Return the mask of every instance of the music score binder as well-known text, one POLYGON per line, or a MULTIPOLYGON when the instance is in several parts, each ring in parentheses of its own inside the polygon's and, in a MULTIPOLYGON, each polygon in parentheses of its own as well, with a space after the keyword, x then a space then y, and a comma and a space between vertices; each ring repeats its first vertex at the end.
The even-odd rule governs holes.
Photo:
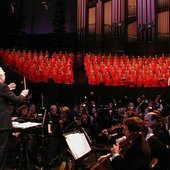
POLYGON ((74 133, 70 134, 64 134, 64 136, 65 138, 71 153, 75 160, 76 160, 82 157, 91 151, 91 148, 86 138, 84 133, 74 133))

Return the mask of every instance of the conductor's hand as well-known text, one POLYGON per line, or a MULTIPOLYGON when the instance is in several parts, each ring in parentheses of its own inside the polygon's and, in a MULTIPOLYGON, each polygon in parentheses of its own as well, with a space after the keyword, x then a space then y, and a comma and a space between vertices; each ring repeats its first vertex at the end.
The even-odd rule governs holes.
POLYGON ((20 95, 24 96, 25 97, 28 95, 29 91, 28 89, 24 89, 24 91, 23 89, 20 95))
POLYGON ((16 84, 14 83, 10 83, 8 86, 10 90, 12 90, 16 89, 16 84))

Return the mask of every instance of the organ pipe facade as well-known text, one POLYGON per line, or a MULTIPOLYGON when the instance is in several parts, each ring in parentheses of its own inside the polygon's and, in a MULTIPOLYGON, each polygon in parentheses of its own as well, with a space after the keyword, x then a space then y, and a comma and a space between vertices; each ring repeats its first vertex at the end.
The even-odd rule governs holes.
POLYGON ((153 42, 158 40, 162 38, 163 39, 170 38, 170 0, 77 0, 77 33, 80 34, 85 35, 85 30, 88 30, 86 35, 101 35, 101 36, 106 34, 112 38, 121 38, 128 39, 128 32, 133 33, 132 29, 136 31, 132 36, 136 37, 135 41, 144 42, 153 42), (91 28, 89 25, 93 25, 93 29, 88 29, 91 28), (107 29, 104 28, 107 27, 107 29))

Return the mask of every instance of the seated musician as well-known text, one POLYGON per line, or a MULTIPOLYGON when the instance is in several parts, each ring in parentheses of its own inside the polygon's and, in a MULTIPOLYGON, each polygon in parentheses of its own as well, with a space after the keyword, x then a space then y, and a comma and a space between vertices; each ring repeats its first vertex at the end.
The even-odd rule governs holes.
POLYGON ((168 164, 168 150, 165 144, 159 140, 159 138, 154 135, 152 129, 151 129, 147 126, 145 126, 144 129, 144 134, 146 135, 146 139, 151 149, 151 156, 152 158, 156 158, 158 159, 157 170, 167 170, 168 164))
POLYGON ((20 121, 24 122, 28 120, 30 115, 28 106, 24 104, 25 105, 22 105, 19 109, 19 121, 20 121))
POLYGON ((29 107, 29 110, 30 116, 29 116, 31 120, 35 120, 38 119, 37 114, 37 108, 35 104, 33 103, 31 103, 29 107))
MULTIPOLYGON (((32 159, 32 158, 35 159, 35 154, 37 147, 37 145, 35 139, 36 134, 34 134, 34 130, 36 129, 25 129, 25 132, 27 132, 23 134, 20 130, 18 131, 16 130, 13 134, 14 138, 15 136, 16 148, 16 152, 17 150, 16 154, 19 155, 20 155, 19 151, 20 149, 20 145, 22 145, 23 139, 26 141, 26 145, 29 158, 32 159)), ((25 103, 24 105, 22 105, 19 109, 19 114, 18 121, 22 123, 27 122, 29 122, 31 120, 29 108, 25 103)))
MULTIPOLYGON (((120 137, 124 134, 122 134, 123 125, 122 121, 121 123, 117 122, 117 124, 113 126, 112 124, 111 127, 108 129, 104 129, 97 135, 101 138, 102 136, 102 140, 103 138, 105 145, 106 143, 109 144, 111 146, 114 142, 115 144, 115 139, 120 137)), ((127 111, 124 111, 123 116, 123 120, 127 119, 127 118, 135 116, 135 112, 130 108, 129 107, 127 111)))
POLYGON ((56 105, 52 105, 51 104, 50 109, 47 115, 48 115, 48 134, 49 132, 48 139, 48 147, 47 145, 48 152, 47 157, 48 155, 48 164, 52 166, 56 164, 60 161, 62 152, 65 146, 65 140, 63 136, 63 131, 67 126, 70 122, 69 115, 70 117, 71 112, 69 108, 67 106, 61 107, 60 108, 56 105), (51 127, 49 129, 49 123, 51 127))
POLYGON ((26 121, 34 121, 39 118, 37 116, 36 108, 35 104, 31 103, 30 106, 26 105, 27 104, 22 105, 19 109, 19 121, 25 122, 26 121))
MULTIPOLYGON (((111 155, 110 159, 112 167, 115 170, 127 170, 125 169, 132 170, 143 170, 147 169, 148 166, 151 158, 151 153, 149 145, 146 140, 142 133, 141 134, 144 125, 144 121, 141 119, 137 117, 131 117, 124 120, 124 133, 126 137, 126 140, 123 141, 118 144, 113 145, 113 146, 111 150, 111 155)), ((102 160, 102 157, 99 159, 102 160)))
POLYGON ((154 112, 150 112, 145 115, 144 119, 147 126, 150 127, 151 131, 152 129, 153 134, 159 138, 159 140, 163 142, 164 144, 169 145, 169 136, 164 126, 165 126, 162 118, 160 114, 158 113, 160 112, 152 111, 154 112))
POLYGON ((48 125, 48 144, 47 148, 48 152, 47 155, 49 162, 49 164, 53 164, 53 162, 55 162, 60 153, 61 147, 61 143, 60 141, 62 136, 62 132, 59 126, 59 124, 60 114, 59 109, 57 105, 51 105, 50 108, 49 112, 47 113, 48 125))

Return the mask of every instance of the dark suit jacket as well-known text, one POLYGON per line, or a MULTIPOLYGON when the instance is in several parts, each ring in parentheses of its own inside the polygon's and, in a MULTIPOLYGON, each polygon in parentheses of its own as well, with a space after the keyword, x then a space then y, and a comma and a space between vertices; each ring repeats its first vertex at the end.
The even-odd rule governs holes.
POLYGON ((140 136, 140 137, 136 139, 132 142, 130 147, 125 154, 124 157, 120 156, 115 157, 112 161, 112 164, 113 170, 146 170, 149 164, 151 157, 150 148, 148 144, 144 138, 140 136))
POLYGON ((158 127, 157 125, 154 129, 153 127, 153 132, 156 137, 158 137, 158 139, 164 143, 164 144, 169 145, 169 139, 170 141, 169 136, 169 135, 166 131, 163 126, 158 125, 158 127))
POLYGON ((168 151, 166 145, 162 142, 154 135, 152 136, 148 139, 148 142, 150 146, 151 150, 151 154, 152 158, 157 158, 158 160, 158 168, 156 169, 161 170, 166 170, 168 165, 168 151))
POLYGON ((21 95, 17 96, 9 89, 8 85, 4 84, 5 83, 0 83, 0 131, 3 130, 7 130, 11 128, 12 126, 12 122, 10 113, 8 109, 9 104, 10 102, 15 103, 21 103, 25 101, 25 97, 21 95))

